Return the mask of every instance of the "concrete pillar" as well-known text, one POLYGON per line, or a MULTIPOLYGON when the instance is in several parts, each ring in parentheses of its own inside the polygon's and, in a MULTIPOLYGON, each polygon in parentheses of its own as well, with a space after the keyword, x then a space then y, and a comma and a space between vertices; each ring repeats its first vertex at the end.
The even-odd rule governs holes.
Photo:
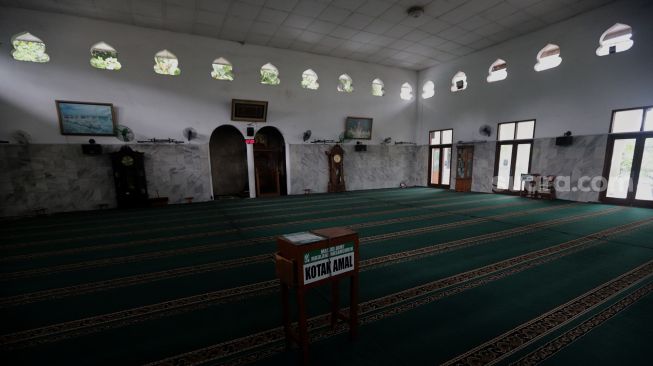
POLYGON ((249 193, 250 198, 255 198, 256 196, 255 174, 254 155, 253 144, 246 144, 247 161, 248 169, 249 193))

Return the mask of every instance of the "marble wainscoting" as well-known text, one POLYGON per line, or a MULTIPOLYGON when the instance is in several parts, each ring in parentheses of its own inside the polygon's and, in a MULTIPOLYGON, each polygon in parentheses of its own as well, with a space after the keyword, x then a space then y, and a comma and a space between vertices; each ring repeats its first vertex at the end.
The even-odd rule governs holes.
POLYGON ((569 177, 569 189, 558 189, 556 198, 584 202, 598 202, 600 193, 596 191, 578 191, 578 180, 582 177, 588 177, 592 178, 602 176, 607 144, 607 135, 591 135, 589 136, 574 136, 573 144, 569 146, 555 146, 555 138, 535 139, 533 147, 533 156, 531 164, 531 172, 547 175, 556 175, 560 177, 569 177))
MULTIPOLYGON (((425 184, 426 173, 424 172, 426 153, 425 148, 412 145, 367 145, 367 152, 356 152, 354 145, 343 145, 344 153, 344 171, 347 190, 359 190, 398 187, 402 183, 412 186, 425 184)), ((310 189, 314 192, 326 192, 328 184, 328 169, 326 152, 334 145, 297 144, 289 146, 290 171, 291 185, 290 194, 303 194, 304 189, 310 189)))
MULTIPOLYGON (((496 141, 489 141, 487 142, 478 142, 472 143, 474 146, 474 150, 472 178, 472 192, 492 192, 496 149, 496 141)), ((455 176, 455 170, 453 170, 451 174, 455 176)))
MULTIPOLYGON (((102 203, 115 208, 116 202, 111 163, 108 153, 118 150, 122 145, 103 145, 103 154, 99 156, 90 156, 82 154, 80 144, 33 144, 31 145, 0 145, 0 216, 15 216, 32 214, 35 210, 43 208, 48 213, 97 209, 102 203)), ((134 150, 144 152, 148 190, 151 197, 159 194, 170 198, 170 203, 178 203, 185 202, 184 197, 193 196, 195 201, 209 200, 211 196, 211 188, 209 178, 208 145, 142 145, 131 145, 134 150)))

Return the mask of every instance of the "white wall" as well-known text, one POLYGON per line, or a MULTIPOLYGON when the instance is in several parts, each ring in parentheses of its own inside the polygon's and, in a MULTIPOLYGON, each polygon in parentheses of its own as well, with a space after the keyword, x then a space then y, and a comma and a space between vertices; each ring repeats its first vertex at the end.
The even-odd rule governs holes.
MULTIPOLYGON (((268 124, 279 128, 289 144, 301 143, 301 134, 308 129, 312 130, 313 138, 334 139, 344 130, 344 120, 348 115, 374 118, 372 143, 377 143, 390 136, 395 140, 414 141, 416 119, 416 100, 404 101, 399 98, 400 86, 407 81, 416 87, 417 72, 293 51, 248 45, 202 37, 55 14, 0 7, 0 139, 11 140, 11 134, 17 129, 25 130, 32 136, 34 143, 83 143, 88 137, 60 136, 55 105, 55 99, 114 103, 119 122, 133 129, 138 138, 182 138, 182 129, 191 126, 196 128, 206 143, 212 131, 221 124, 233 124, 244 132, 247 123, 230 122, 230 103, 232 98, 269 100, 268 124), (21 31, 28 31, 42 39, 52 60, 46 64, 14 61, 10 54, 10 38, 21 31), (115 72, 94 69, 89 64, 90 46, 103 40, 118 50, 122 70, 115 72), (154 53, 165 48, 176 54, 180 61, 181 75, 176 77, 163 76, 153 73, 154 53), (214 81, 210 76, 211 62, 220 55, 234 63, 235 81, 214 81), (280 69, 281 84, 277 87, 259 84, 259 68, 269 61, 280 69), (315 70, 319 77, 320 88, 316 91, 302 89, 300 83, 302 71, 309 68, 315 70), (353 78, 355 91, 350 94, 336 92, 338 76, 346 72, 353 78), (371 81, 377 76, 385 82, 386 97, 371 96, 371 81)), ((119 143, 115 138, 95 138, 99 143, 119 143)))
POLYGON ((454 128, 454 141, 496 139, 496 127, 498 122, 532 119, 537 119, 535 138, 560 136, 569 129, 576 135, 607 134, 613 109, 653 105, 653 25, 653 1, 619 1, 617 2, 563 22, 448 63, 420 72, 418 95, 424 82, 431 79, 436 85, 436 96, 426 100, 419 99, 419 120, 417 130, 417 143, 428 144, 428 130, 444 128, 454 128), (633 26, 634 46, 629 51, 603 57, 596 56, 595 51, 599 44, 599 38, 606 29, 618 22, 633 26), (534 72, 537 52, 548 43, 554 43, 561 47, 562 64, 556 68, 541 72, 534 72), (488 68, 498 58, 506 59, 508 66, 508 79, 487 84, 488 68), (469 85, 467 90, 454 93, 450 91, 451 79, 458 70, 466 72, 469 85), (478 130, 484 123, 493 127, 493 135, 488 138, 479 135, 478 130))

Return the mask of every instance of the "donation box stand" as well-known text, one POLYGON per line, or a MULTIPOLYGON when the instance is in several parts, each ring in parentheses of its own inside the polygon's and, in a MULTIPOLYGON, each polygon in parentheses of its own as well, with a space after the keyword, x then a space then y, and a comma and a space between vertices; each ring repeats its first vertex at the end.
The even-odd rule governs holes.
POLYGON ((345 228, 329 228, 284 235, 277 237, 278 252, 275 256, 276 271, 281 283, 282 305, 283 309, 282 313, 287 349, 294 342, 301 348, 304 365, 308 363, 308 347, 309 341, 305 294, 308 289, 329 283, 331 284, 331 328, 335 327, 339 318, 349 324, 350 336, 355 338, 358 322, 359 245, 358 233, 345 228), (350 296, 349 317, 340 313, 339 280, 350 277, 350 296), (298 313, 298 322, 297 333, 291 327, 291 322, 289 300, 290 288, 295 288, 298 313))

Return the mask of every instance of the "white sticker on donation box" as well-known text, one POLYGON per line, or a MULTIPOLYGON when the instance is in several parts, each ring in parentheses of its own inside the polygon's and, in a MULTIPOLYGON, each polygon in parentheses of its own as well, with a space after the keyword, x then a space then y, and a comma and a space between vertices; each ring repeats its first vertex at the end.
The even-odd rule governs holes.
POLYGON ((312 251, 305 254, 303 264, 304 284, 307 284, 322 280, 336 275, 354 270, 354 245, 350 243, 312 251))

